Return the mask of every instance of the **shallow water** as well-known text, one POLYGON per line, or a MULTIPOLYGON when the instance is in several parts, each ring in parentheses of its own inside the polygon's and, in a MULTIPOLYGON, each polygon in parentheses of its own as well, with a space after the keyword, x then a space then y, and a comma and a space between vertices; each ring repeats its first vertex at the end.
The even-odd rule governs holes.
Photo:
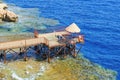
POLYGON ((10 23, 6 22, 0 23, 0 35, 5 35, 24 33, 33 33, 33 32, 35 29, 40 30, 46 30, 47 26, 54 26, 60 23, 58 22, 60 21, 48 18, 40 17, 39 18, 40 12, 38 8, 23 8, 16 6, 12 4, 9 4, 11 5, 7 5, 9 6, 8 10, 15 12, 18 16, 19 18, 17 22, 8 22, 10 23))
MULTIPOLYGON (((54 19, 56 25, 52 25, 54 27, 50 27, 52 26, 50 25, 47 25, 48 32, 49 30, 53 30, 53 31, 57 28, 62 28, 67 25, 72 24, 70 23, 74 22, 79 26, 80 26, 82 32, 85 36, 85 44, 81 51, 85 57, 91 60, 91 61, 99 64, 106 68, 108 68, 114 70, 118 72, 117 80, 119 80, 120 78, 120 53, 120 26, 119 22, 120 16, 120 1, 118 0, 71 0, 67 1, 59 0, 17 0, 4 0, 9 3, 13 3, 18 6, 26 8, 39 8, 38 11, 40 12, 37 12, 40 17, 46 17, 44 18, 54 19), (57 24, 56 22, 57 19, 57 24)), ((28 32, 26 31, 31 31, 29 24, 28 25, 30 28, 23 27, 21 24, 19 24, 22 29, 19 31, 28 32)), ((44 23, 42 26, 46 26, 44 23)), ((35 20, 36 22, 39 20, 35 20)), ((7 29, 2 28, 5 30, 7 29)), ((37 27, 37 25, 34 26, 37 27)))

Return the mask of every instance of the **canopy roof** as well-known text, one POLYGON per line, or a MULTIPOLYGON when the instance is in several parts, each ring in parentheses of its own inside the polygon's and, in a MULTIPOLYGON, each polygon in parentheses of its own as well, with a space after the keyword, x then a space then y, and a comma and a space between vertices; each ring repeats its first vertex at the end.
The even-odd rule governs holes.
POLYGON ((73 33, 79 33, 81 31, 79 27, 74 23, 73 23, 66 28, 64 29, 67 31, 73 33))

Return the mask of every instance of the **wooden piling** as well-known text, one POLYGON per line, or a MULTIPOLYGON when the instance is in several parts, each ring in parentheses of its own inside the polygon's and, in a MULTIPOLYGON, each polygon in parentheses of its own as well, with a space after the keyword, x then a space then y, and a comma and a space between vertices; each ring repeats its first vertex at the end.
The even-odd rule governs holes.
POLYGON ((74 58, 76 58, 77 54, 75 50, 76 49, 76 45, 74 43, 73 55, 74 58))
POLYGON ((64 58, 66 58, 67 57, 66 52, 66 48, 64 48, 64 58))
POLYGON ((25 47, 24 50, 24 61, 27 61, 27 51, 25 47))
POLYGON ((6 52, 5 51, 7 50, 3 50, 4 59, 4 63, 6 63, 6 52))
POLYGON ((48 63, 50 63, 50 49, 49 49, 48 53, 47 57, 48 55, 48 63))

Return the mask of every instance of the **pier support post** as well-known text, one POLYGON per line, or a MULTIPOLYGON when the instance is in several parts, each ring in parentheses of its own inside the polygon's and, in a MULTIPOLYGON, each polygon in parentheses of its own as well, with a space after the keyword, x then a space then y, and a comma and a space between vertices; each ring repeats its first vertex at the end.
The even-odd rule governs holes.
POLYGON ((20 53, 19 52, 20 56, 22 52, 22 48, 19 49, 20 53))
POLYGON ((5 51, 7 50, 3 50, 4 59, 4 63, 6 63, 6 52, 5 51))
POLYGON ((38 51, 38 46, 37 45, 35 46, 34 47, 35 52, 37 55, 38 51))
POLYGON ((74 58, 76 58, 77 54, 75 50, 76 49, 76 45, 74 43, 73 55, 74 58))
POLYGON ((83 45, 81 45, 77 52, 77 55, 79 53, 83 45))
POLYGON ((27 51, 25 47, 24 50, 24 61, 27 61, 27 51))
POLYGON ((49 48, 48 55, 48 63, 50 63, 50 50, 49 48))
POLYGON ((20 51, 19 54, 21 56, 23 56, 24 52, 23 48, 20 48, 19 51, 20 51))
POLYGON ((66 58, 67 57, 66 52, 66 48, 64 48, 64 58, 66 58))
POLYGON ((34 49, 36 54, 40 54, 41 45, 40 47, 40 45, 36 45, 35 47, 34 45, 34 49))

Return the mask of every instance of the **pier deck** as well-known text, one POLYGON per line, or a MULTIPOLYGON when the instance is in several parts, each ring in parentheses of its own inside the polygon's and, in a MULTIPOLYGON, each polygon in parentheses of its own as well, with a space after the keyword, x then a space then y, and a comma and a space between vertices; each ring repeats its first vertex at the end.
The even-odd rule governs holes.
POLYGON ((55 36, 60 35, 69 35, 69 33, 64 31, 59 32, 51 33, 39 34, 38 38, 33 38, 20 40, 14 41, 4 42, 0 43, 0 50, 4 50, 8 49, 19 48, 33 46, 40 44, 45 44, 49 46, 50 48, 54 46, 56 46, 63 45, 63 44, 58 42, 58 38, 55 36))
MULTIPOLYGON (((49 54, 53 54, 50 52, 52 52, 55 54, 53 55, 64 54, 65 57, 67 53, 68 54, 74 55, 74 57, 76 56, 75 47, 76 43, 83 43, 84 41, 83 37, 82 36, 72 37, 70 32, 64 31, 59 31, 61 32, 56 32, 41 34, 35 34, 34 32, 34 38, 25 39, 13 41, 5 42, 0 43, 0 56, 2 56, 3 54, 4 58, 4 62, 6 62, 6 53, 11 51, 17 53, 18 53, 18 52, 14 51, 14 49, 19 49, 19 52, 19 54, 24 53, 24 57, 26 60, 27 56, 27 52, 29 49, 33 49, 35 52, 35 53, 39 54, 38 53, 43 56, 43 58, 47 57, 48 58, 48 62, 50 62, 50 57, 51 55, 49 54), (69 37, 71 38, 68 38, 69 37), (51 51, 52 50, 54 51, 51 51)), ((73 26, 76 26, 74 23, 73 26)))

